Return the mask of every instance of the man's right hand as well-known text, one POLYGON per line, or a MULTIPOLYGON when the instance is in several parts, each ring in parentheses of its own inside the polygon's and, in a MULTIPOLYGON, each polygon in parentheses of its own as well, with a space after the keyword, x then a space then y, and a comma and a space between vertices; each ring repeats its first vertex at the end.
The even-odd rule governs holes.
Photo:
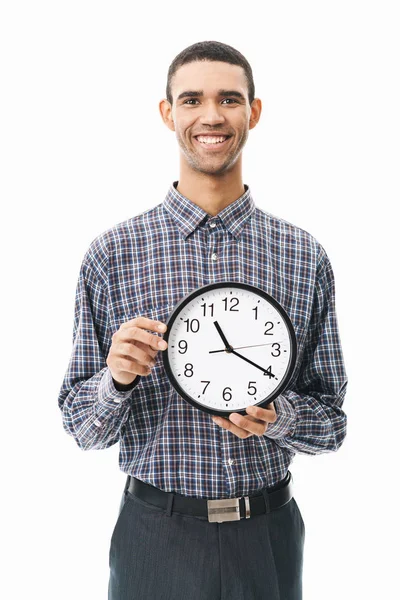
POLYGON ((167 328, 165 324, 160 322, 143 317, 138 317, 122 324, 118 330, 112 335, 112 344, 106 362, 111 372, 113 379, 118 383, 125 385, 132 383, 137 375, 145 376, 150 374, 152 368, 155 364, 155 358, 159 350, 165 350, 168 344, 158 336, 148 332, 165 333, 167 328))

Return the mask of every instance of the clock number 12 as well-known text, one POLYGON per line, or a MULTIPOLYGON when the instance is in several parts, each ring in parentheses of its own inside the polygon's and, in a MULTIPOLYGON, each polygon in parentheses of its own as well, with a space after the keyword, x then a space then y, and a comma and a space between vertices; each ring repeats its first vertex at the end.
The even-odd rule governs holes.
MULTIPOLYGON (((239 310, 237 307, 239 303, 239 299, 234 297, 233 297, 229 299, 229 300, 231 304, 229 311, 234 311, 238 312, 239 310)), ((224 298, 222 301, 225 305, 225 311, 229 310, 228 309, 228 298, 224 298)))

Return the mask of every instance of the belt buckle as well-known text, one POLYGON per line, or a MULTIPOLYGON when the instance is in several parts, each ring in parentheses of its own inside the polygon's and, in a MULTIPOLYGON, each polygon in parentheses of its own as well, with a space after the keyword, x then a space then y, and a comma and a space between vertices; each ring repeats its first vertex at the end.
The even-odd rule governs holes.
MULTIPOLYGON (((208 516, 208 521, 220 523, 228 521, 235 521, 240 520, 240 509, 239 502, 240 498, 226 498, 228 499, 211 500, 207 500, 208 516)), ((250 518, 250 506, 248 497, 244 497, 246 510, 246 518, 250 518)))

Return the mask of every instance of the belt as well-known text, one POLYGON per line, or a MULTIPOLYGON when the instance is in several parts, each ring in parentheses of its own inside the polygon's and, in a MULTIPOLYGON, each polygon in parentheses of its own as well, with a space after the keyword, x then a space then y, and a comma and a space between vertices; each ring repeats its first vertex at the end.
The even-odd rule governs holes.
POLYGON ((207 517, 209 522, 218 522, 233 521, 267 513, 283 506, 289 502, 293 495, 292 474, 288 471, 286 477, 279 483, 269 488, 265 488, 255 495, 236 498, 216 499, 202 499, 184 496, 180 494, 163 491, 132 476, 128 476, 126 489, 129 493, 146 502, 166 510, 169 515, 174 512, 192 516, 207 517))

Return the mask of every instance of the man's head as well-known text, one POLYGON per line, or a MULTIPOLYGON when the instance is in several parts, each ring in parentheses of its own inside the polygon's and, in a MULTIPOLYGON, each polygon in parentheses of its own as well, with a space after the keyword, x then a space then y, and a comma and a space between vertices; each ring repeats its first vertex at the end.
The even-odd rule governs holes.
POLYGON ((184 65, 192 62, 199 61, 222 62, 242 67, 247 80, 249 105, 253 102, 255 95, 255 89, 252 70, 250 65, 244 56, 234 48, 228 45, 215 41, 197 42, 185 49, 176 56, 169 67, 167 79, 166 97, 172 106, 173 98, 171 91, 171 86, 172 80, 177 70, 184 65))
POLYGON ((232 169, 236 165, 240 167, 238 161, 248 136, 248 131, 255 126, 259 119, 261 111, 261 101, 254 97, 254 85, 251 67, 243 55, 233 48, 224 44, 214 41, 195 44, 184 50, 173 60, 168 72, 167 99, 160 102, 160 111, 165 124, 175 132, 181 150, 182 166, 208 175, 221 175, 232 169))

